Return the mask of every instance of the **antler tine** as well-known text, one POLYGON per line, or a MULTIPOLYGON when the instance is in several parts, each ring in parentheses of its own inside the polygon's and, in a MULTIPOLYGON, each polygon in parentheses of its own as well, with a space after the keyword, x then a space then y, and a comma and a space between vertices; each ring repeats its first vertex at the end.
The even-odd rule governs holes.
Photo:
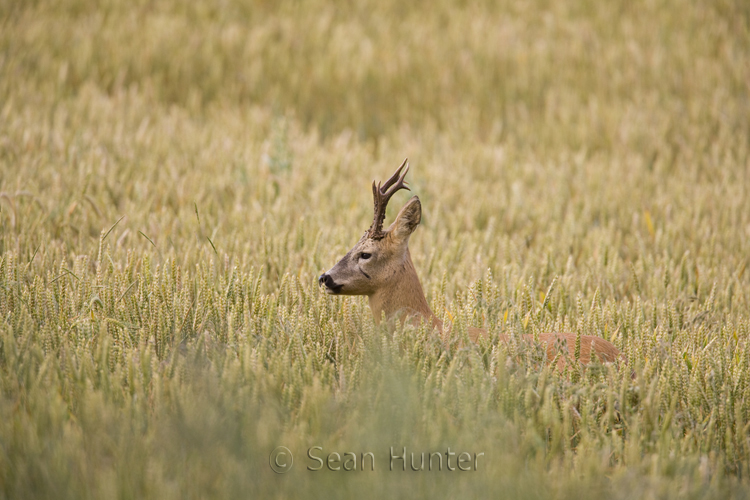
POLYGON ((408 162, 408 158, 405 159, 400 166, 392 176, 386 182, 382 187, 378 186, 381 191, 384 189, 386 190, 392 186, 397 180, 402 184, 405 176, 408 172, 409 168, 408 162), (401 176, 401 170, 406 166, 406 169, 401 176))
POLYGON ((386 182, 384 185, 376 184, 374 180, 372 185, 374 202, 374 219, 372 224, 368 231, 369 237, 375 239, 381 239, 384 235, 382 229, 382 225, 385 218, 385 211, 388 203, 393 194, 401 189, 411 190, 404 181, 405 177, 409 170, 408 157, 390 178, 386 182))

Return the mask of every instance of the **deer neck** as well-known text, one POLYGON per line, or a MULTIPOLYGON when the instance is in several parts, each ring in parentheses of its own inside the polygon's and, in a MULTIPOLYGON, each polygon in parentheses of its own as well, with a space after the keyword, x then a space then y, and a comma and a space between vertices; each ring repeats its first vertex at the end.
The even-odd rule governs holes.
POLYGON ((380 289, 369 296, 369 303, 375 321, 378 325, 384 312, 387 320, 400 313, 417 317, 421 316, 434 323, 437 321, 427 302, 419 279, 407 248, 405 259, 396 271, 388 286, 380 289))

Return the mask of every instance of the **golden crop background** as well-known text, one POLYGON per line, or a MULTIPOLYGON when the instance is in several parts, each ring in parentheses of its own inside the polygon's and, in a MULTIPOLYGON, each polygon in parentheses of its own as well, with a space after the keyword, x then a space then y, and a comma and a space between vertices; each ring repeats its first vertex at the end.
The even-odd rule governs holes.
MULTIPOLYGON (((475 2, 244 2, 0 1, 0 498, 242 498, 432 496, 543 498, 707 498, 746 497, 750 458, 750 271, 750 9, 745 1, 475 2), (387 177, 406 155, 411 159, 410 186, 423 202, 423 223, 411 240, 411 253, 434 311, 453 324, 454 339, 447 347, 427 328, 374 327, 365 298, 328 298, 315 280, 355 243, 372 220, 370 181, 387 177), (628 365, 556 372, 543 365, 533 345, 463 342, 469 324, 512 335, 561 330, 610 338, 623 352, 628 365), (478 472, 389 472, 389 446, 411 452, 455 450, 486 453, 478 472), (308 472, 307 448, 376 453, 376 472, 308 472), (269 470, 269 452, 281 444, 295 453, 293 470, 281 476, 269 470)), ((393 197, 389 220, 409 195, 393 197)))

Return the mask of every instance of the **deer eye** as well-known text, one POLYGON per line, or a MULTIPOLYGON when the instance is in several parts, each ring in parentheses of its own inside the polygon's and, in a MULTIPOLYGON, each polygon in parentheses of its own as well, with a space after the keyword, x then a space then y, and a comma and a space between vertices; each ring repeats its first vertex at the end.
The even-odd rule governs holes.
POLYGON ((360 256, 361 259, 365 260, 370 259, 372 255, 369 253, 361 253, 360 256))

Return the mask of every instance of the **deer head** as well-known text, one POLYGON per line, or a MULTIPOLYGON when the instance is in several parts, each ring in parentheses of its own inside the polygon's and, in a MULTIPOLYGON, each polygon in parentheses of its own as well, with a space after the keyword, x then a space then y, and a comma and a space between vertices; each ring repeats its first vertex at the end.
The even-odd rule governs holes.
POLYGON ((330 294, 353 295, 365 295, 369 297, 371 309, 378 323, 383 312, 388 317, 402 310, 411 314, 416 313, 432 317, 432 313, 427 304, 418 278, 409 254, 408 245, 409 238, 421 221, 421 205, 418 197, 414 196, 401 208, 395 220, 386 230, 382 229, 388 201, 400 189, 409 189, 404 180, 409 168, 405 159, 393 176, 382 185, 373 181, 374 217, 371 226, 349 252, 331 269, 319 277, 319 285, 325 285, 325 291, 330 294))

